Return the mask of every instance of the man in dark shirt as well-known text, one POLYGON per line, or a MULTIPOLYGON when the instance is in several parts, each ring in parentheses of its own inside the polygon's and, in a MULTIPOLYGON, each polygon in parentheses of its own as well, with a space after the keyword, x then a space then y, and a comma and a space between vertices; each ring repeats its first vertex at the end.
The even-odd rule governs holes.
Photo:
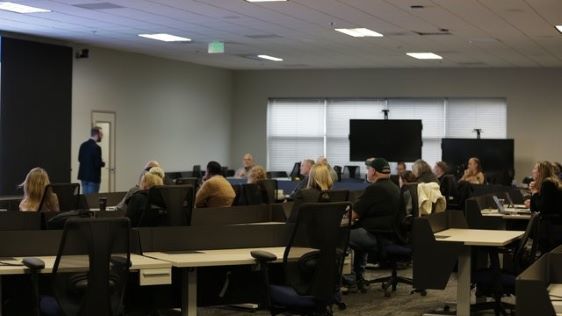
POLYGON ((367 253, 376 254, 379 260, 382 247, 391 241, 387 238, 393 234, 395 219, 399 210, 400 198, 400 189, 390 179, 391 170, 388 162, 383 158, 375 158, 377 159, 367 161, 368 171, 368 181, 373 184, 368 186, 353 207, 352 219, 355 223, 354 228, 351 232, 349 245, 354 251, 354 260, 353 265, 358 287, 363 291, 364 285, 363 273, 365 268, 367 257, 367 253))
POLYGON ((83 194, 97 193, 99 191, 101 180, 101 168, 105 166, 105 162, 103 162, 101 148, 97 143, 101 142, 103 135, 100 127, 95 127, 91 129, 91 138, 81 144, 79 151, 79 164, 78 179, 81 180, 82 190, 83 194))
POLYGON ((294 190, 290 193, 290 198, 294 200, 296 193, 306 188, 308 184, 310 171, 315 163, 314 160, 308 159, 306 159, 302 161, 300 168, 300 173, 303 178, 300 183, 298 183, 294 190))

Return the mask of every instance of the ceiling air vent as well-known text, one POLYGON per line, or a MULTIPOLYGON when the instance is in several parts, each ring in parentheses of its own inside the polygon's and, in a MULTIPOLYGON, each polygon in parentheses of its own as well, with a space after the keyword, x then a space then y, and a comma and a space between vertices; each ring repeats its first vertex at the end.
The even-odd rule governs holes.
POLYGON ((91 3, 77 4, 73 5, 73 6, 84 9, 95 10, 116 9, 125 8, 122 6, 107 2, 97 2, 95 3, 91 3))

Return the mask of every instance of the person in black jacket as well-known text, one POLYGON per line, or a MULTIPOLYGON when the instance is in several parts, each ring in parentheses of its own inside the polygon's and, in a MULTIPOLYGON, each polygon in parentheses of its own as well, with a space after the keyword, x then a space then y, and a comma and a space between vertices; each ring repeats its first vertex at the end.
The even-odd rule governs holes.
POLYGON ((100 127, 93 127, 91 130, 91 138, 81 144, 79 151, 79 164, 78 179, 81 180, 82 190, 83 194, 97 193, 99 191, 101 180, 101 168, 105 166, 105 163, 102 159, 102 153, 101 148, 97 143, 101 142, 103 135, 100 127))
POLYGON ((532 194, 530 206, 532 212, 541 212, 541 214, 547 214, 556 215, 562 218, 562 184, 551 163, 547 161, 542 161, 536 163, 533 169, 532 174, 534 181, 530 183, 530 190, 532 194))
POLYGON ((355 223, 350 235, 349 245, 354 251, 354 260, 353 264, 357 285, 359 289, 364 290, 364 283, 363 274, 367 259, 367 253, 377 255, 377 260, 381 259, 383 255, 382 250, 385 245, 389 243, 394 230, 395 219, 399 210, 400 202, 400 188, 390 180, 390 167, 388 162, 383 158, 375 158, 377 159, 367 161, 368 171, 368 179, 372 184, 368 186, 358 200, 353 206, 352 219, 355 223))

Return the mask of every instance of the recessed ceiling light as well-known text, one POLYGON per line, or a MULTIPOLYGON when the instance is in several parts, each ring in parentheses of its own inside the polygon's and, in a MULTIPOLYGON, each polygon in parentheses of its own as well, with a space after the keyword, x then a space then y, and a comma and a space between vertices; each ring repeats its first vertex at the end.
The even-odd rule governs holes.
POLYGON ((428 52, 412 52, 410 53, 405 53, 409 56, 418 59, 443 59, 443 57, 438 55, 434 53, 428 52))
POLYGON ((51 10, 43 9, 15 3, 9 2, 0 2, 0 10, 10 11, 13 12, 26 14, 31 13, 40 13, 51 12, 51 10))
POLYGON ((354 37, 384 37, 382 36, 384 35, 366 28, 358 28, 348 29, 342 28, 338 28, 334 30, 348 35, 354 37))
POLYGON ((244 1, 252 3, 257 2, 285 2, 289 0, 246 0, 244 1))
POLYGON ((258 55, 257 57, 268 60, 273 61, 279 62, 284 60, 281 58, 271 56, 267 55, 265 55, 261 54, 263 55, 258 55))
POLYGON ((558 31, 558 32, 562 33, 562 25, 557 25, 555 26, 558 31))
POLYGON ((157 34, 138 34, 139 37, 147 38, 167 42, 188 42, 192 40, 189 38, 181 37, 164 33, 159 33, 157 34))

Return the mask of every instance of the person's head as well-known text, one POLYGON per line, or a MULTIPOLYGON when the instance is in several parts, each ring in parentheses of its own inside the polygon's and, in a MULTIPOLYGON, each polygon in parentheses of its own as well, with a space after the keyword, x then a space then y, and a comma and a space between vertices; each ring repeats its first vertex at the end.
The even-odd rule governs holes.
POLYGON ((266 178, 266 172, 263 166, 257 165, 253 167, 252 167, 249 172, 247 178, 247 183, 257 183, 258 181, 265 180, 266 178))
POLYGON ((532 171, 532 176, 535 182, 535 185, 538 189, 540 193, 540 191, 542 184, 545 180, 551 181, 556 184, 559 189, 562 185, 559 178, 554 169, 551 163, 547 161, 538 161, 535 165, 532 171))
POLYGON ((366 163, 368 168, 367 177, 369 182, 375 182, 381 179, 390 178, 391 169, 389 164, 387 160, 383 158, 376 158, 372 160, 367 159, 366 163))
POLYGON ((143 176, 141 180, 140 187, 141 190, 147 190, 155 186, 163 185, 163 179, 159 175, 155 173, 148 172, 143 175, 143 176))
POLYGON ((562 170, 561 166, 562 167, 559 163, 555 162, 551 162, 552 167, 555 175, 561 174, 559 173, 561 172, 562 170))
POLYGON ((160 167, 153 167, 149 169, 148 172, 149 173, 159 176, 162 179, 164 179, 165 175, 165 171, 160 167))
POLYGON ((314 161, 310 159, 306 159, 302 161, 300 168, 300 174, 306 176, 308 176, 313 165, 314 165, 314 161))
POLYGON ((150 161, 148 161, 145 165, 144 169, 145 171, 149 171, 152 167, 161 167, 158 161, 152 160, 150 161))
POLYGON ((416 178, 413 173, 412 171, 407 170, 399 174, 399 186, 402 187, 403 185, 416 182, 416 178))
POLYGON ((479 158, 475 157, 471 157, 468 161, 468 169, 471 173, 476 174, 483 171, 482 170, 481 164, 479 158))
POLYGON ((333 183, 328 166, 325 164, 315 164, 310 171, 309 178, 307 186, 309 188, 313 188, 324 191, 332 188, 333 183))
POLYGON ((246 153, 243 157, 242 162, 244 167, 246 168, 250 168, 254 166, 255 164, 253 156, 249 153, 246 153))
POLYGON ((405 162, 401 161, 397 163, 397 165, 396 170, 398 175, 399 175, 405 171, 406 171, 406 166, 405 162))
POLYGON ((432 172, 431 168, 427 162, 421 159, 417 159, 414 163, 412 167, 412 172, 415 177, 418 178, 422 175, 428 173, 432 173, 432 172))
POLYGON ((222 168, 220 164, 218 162, 214 161, 210 161, 207 165, 206 173, 206 177, 209 178, 216 175, 221 175, 222 173, 222 168))
POLYGON ((322 156, 321 156, 317 159, 316 164, 323 164, 328 165, 328 161, 326 157, 322 156))
POLYGON ((433 169, 433 171, 437 177, 441 177, 442 176, 448 172, 448 165, 443 161, 437 161, 433 169))
POLYGON ((90 135, 92 139, 93 139, 97 142, 101 142, 101 141, 103 137, 103 133, 101 127, 96 126, 91 129, 91 135, 90 135))
POLYGON ((46 171, 41 168, 37 167, 30 170, 26 176, 25 180, 21 185, 23 188, 24 193, 24 197, 30 201, 40 203, 46 186, 50 183, 48 175, 46 171))

